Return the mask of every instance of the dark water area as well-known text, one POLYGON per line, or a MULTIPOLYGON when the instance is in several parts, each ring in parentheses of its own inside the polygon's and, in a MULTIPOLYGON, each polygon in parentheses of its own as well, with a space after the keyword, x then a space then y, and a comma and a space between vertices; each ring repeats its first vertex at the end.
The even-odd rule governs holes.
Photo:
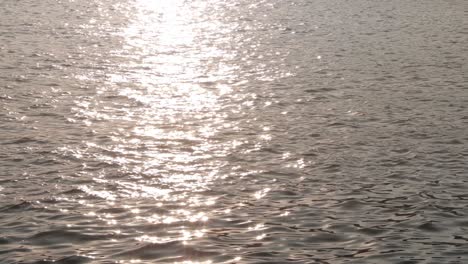
POLYGON ((143 0, 0 0, 0 263, 188 263, 468 263, 468 20, 468 1, 415 1, 265 0, 261 1, 185 0, 159 1, 143 0))

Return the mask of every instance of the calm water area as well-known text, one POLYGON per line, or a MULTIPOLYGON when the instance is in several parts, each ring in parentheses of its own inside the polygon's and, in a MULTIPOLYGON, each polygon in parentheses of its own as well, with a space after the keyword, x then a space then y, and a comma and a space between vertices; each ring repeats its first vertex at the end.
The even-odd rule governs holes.
POLYGON ((228 0, 0 0, 0 264, 162 263, 199 264, 203 263, 412 264, 468 264, 468 1, 464 0, 228 0))

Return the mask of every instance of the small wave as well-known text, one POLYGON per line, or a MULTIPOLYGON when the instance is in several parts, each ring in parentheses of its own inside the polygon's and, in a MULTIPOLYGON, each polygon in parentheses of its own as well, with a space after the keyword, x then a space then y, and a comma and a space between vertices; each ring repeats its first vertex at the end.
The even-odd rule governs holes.
POLYGON ((5 237, 0 237, 0 245, 9 244, 10 242, 10 240, 5 237))
POLYGON ((19 211, 26 210, 34 206, 33 205, 31 202, 25 201, 23 201, 20 203, 12 205, 8 205, 0 208, 0 212, 14 212, 19 211))
POLYGON ((75 195, 84 194, 86 193, 82 190, 77 188, 74 188, 67 190, 60 193, 60 194, 69 195, 75 195))
POLYGON ((9 142, 4 143, 4 145, 17 144, 33 143, 37 142, 37 140, 33 138, 27 137, 23 137, 9 142))
POLYGON ((432 222, 428 222, 423 224, 419 226, 418 227, 418 228, 424 231, 433 232, 437 232, 442 230, 443 229, 432 222))
POLYGON ((30 263, 31 264, 79 264, 88 263, 92 261, 93 261, 93 259, 88 257, 74 255, 72 256, 65 257, 57 260, 41 260, 30 263))
MULTIPOLYGON (((23 255, 29 252, 31 252, 31 250, 26 248, 13 248, 15 249, 0 250, 0 255, 2 255, 10 253, 23 253, 23 255)), ((2 263, 1 261, 0 263, 2 263)))
POLYGON ((171 241, 173 242, 162 243, 148 244, 138 248, 120 253, 113 256, 119 258, 151 259, 156 261, 172 260, 176 261, 186 259, 196 259, 213 257, 219 254, 212 252, 198 250, 191 246, 185 245, 180 241, 171 241))
POLYGON ((91 241, 110 239, 112 236, 111 234, 107 235, 90 235, 71 231, 61 230, 52 230, 38 233, 34 235, 27 239, 27 241, 33 244, 48 244, 46 245, 55 244, 68 243, 72 242, 77 243, 83 243, 91 241))
POLYGON ((309 243, 332 243, 343 242, 346 240, 345 237, 342 236, 337 234, 325 232, 323 232, 313 236, 305 238, 304 241, 304 242, 309 243))

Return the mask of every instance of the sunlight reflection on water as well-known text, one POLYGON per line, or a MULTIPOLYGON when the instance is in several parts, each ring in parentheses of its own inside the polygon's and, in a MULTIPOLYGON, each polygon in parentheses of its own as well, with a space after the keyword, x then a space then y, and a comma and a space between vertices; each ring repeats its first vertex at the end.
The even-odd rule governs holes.
MULTIPOLYGON (((136 241, 147 243, 164 243, 195 240, 203 237, 207 231, 203 226, 214 212, 217 217, 230 212, 223 209, 216 212, 204 211, 215 204, 219 196, 201 195, 196 193, 209 191, 218 178, 227 176, 220 174, 220 168, 226 163, 220 159, 247 142, 237 138, 222 142, 217 135, 227 128, 236 128, 236 123, 226 120, 226 107, 232 108, 232 99, 238 97, 256 98, 255 94, 238 93, 239 86, 248 81, 239 78, 238 66, 232 61, 238 55, 236 49, 228 48, 236 42, 228 36, 236 28, 224 23, 221 15, 213 16, 221 1, 195 1, 189 4, 185 1, 135 1, 135 12, 126 28, 117 35, 123 38, 122 48, 111 51, 112 55, 122 58, 115 71, 106 72, 106 85, 101 88, 96 103, 78 102, 86 122, 90 118, 108 120, 113 123, 101 127, 94 123, 92 128, 106 131, 112 127, 112 144, 87 143, 87 145, 110 154, 96 157, 104 162, 120 166, 120 170, 135 175, 134 182, 128 179, 112 180, 106 176, 98 178, 116 190, 94 189, 86 185, 80 189, 88 194, 114 201, 133 213, 130 219, 111 219, 108 214, 103 214, 93 211, 88 214, 114 225, 133 225, 137 223, 177 226, 174 230, 156 234, 144 233, 135 237, 136 241), (162 212, 148 214, 132 205, 139 199, 155 199, 162 212), (122 104, 107 98, 114 93, 134 101, 134 105, 122 104), (199 223, 193 228, 185 227, 186 223, 199 223), (165 209, 169 205, 175 209, 165 209)), ((254 145, 258 149, 264 141, 272 140, 267 128, 254 145)), ((246 101, 234 111, 242 114, 244 108, 254 108, 253 101, 246 101)), ((269 188, 256 193, 254 197, 259 200, 269 192, 269 188)), ((263 238, 264 234, 255 236, 258 241, 263 238)), ((259 79, 272 79, 263 74, 259 79)))
POLYGON ((0 256, 8 262, 38 264, 67 263, 288 263, 393 263, 446 261, 466 261, 466 194, 466 92, 463 71, 466 35, 463 29, 462 1, 385 1, 293 0, 231 0, 89 0, 26 0, 0 2, 0 256))

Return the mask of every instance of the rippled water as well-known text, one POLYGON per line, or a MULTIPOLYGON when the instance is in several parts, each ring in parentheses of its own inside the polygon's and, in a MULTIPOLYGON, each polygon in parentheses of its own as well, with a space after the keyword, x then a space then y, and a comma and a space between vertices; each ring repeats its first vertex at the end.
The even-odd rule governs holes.
POLYGON ((468 68, 467 2, 463 0, 441 1, 409 1, 269 0, 259 1, 237 0, 87 0, 0 0, 0 263, 407 263, 468 263, 468 68))

